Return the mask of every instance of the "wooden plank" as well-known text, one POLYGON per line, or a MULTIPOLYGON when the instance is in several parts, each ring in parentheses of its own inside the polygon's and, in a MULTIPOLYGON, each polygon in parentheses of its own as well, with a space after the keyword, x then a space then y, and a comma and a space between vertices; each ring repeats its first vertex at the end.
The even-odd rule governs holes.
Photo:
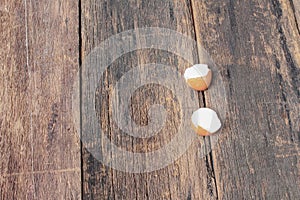
MULTIPOLYGON (((83 146, 83 199, 213 199, 217 197, 210 155, 201 160, 200 149, 204 139, 199 137, 189 148, 186 153, 175 162, 160 170, 146 173, 131 173, 128 167, 131 163, 125 163, 125 172, 112 169, 106 166, 88 150, 99 148, 96 141, 97 136, 92 136, 83 129, 83 137, 89 137, 90 142, 88 147, 83 146)), ((123 55, 112 63, 105 72, 101 80, 95 80, 95 84, 100 86, 97 91, 96 99, 97 115, 102 128, 110 141, 119 147, 128 151, 139 152, 150 152, 165 146, 175 134, 180 120, 178 113, 182 112, 171 91, 163 87, 155 85, 148 85, 138 89, 132 97, 132 113, 127 113, 134 119, 137 124, 144 125, 148 124, 147 110, 153 103, 165 105, 169 108, 169 118, 168 125, 156 136, 146 140, 130 136, 118 130, 113 121, 113 114, 111 102, 114 98, 114 94, 120 92, 114 89, 117 81, 130 70, 139 65, 149 63, 160 63, 170 65, 182 73, 190 64, 174 54, 159 50, 151 49, 142 49, 123 55)), ((189 2, 168 0, 164 1, 96 1, 82 1, 82 35, 83 61, 103 41, 120 32, 143 27, 162 27, 172 29, 194 38, 194 30, 189 2)), ((91 119, 88 110, 85 99, 89 97, 93 98, 93 89, 87 87, 85 81, 83 81, 82 95, 83 99, 82 105, 82 126, 85 127, 87 123, 92 127, 97 127, 94 123, 90 123, 91 119)), ((85 74, 87 70, 84 64, 82 75, 82 80, 93 80, 96 72, 85 74)), ((195 53, 194 58, 195 63, 198 63, 197 49, 191 45, 191 51, 195 53)), ((195 99, 194 103, 199 104, 196 93, 190 90, 195 99)), ((104 49, 111 52, 111 56, 117 53, 115 49, 104 49)), ((143 43, 142 36, 137 35, 136 41, 143 43)), ((100 58, 95 64, 101 65, 100 58)), ((141 68, 147 74, 147 68, 141 68)), ((185 105, 187 109, 193 105, 185 105)), ((140 164, 143 160, 136 160, 140 164)), ((111 158, 117 155, 112 153, 111 158)), ((189 110, 191 115, 194 110, 189 110)), ((157 161, 163 158, 157 157, 157 161)), ((132 82, 136 81, 131 77, 132 82)), ((124 39, 124 43, 129 42, 124 39)), ((182 46, 187 45, 183 42, 182 46)))
MULTIPOLYGON (((213 162, 216 175, 218 195, 218 199, 299 199, 299 109, 299 47, 300 41, 292 14, 290 5, 288 1, 206 1, 200 1, 192 0, 197 40, 208 49, 214 59, 223 69, 226 85, 230 90, 228 95, 230 114, 226 123, 226 132, 222 136, 213 152, 213 162)), ((208 89, 205 96, 208 104, 220 103, 213 100, 208 89)))
POLYGON ((32 120, 33 147, 34 190, 36 199, 79 199, 81 196, 80 150, 79 135, 73 123, 72 110, 72 100, 73 84, 74 80, 78 79, 77 72, 79 68, 78 55, 78 29, 79 25, 78 18, 78 2, 74 1, 65 1, 61 0, 53 1, 48 1, 27 1, 28 31, 28 37, 29 55, 28 62, 31 75, 30 94, 30 104, 32 120))
POLYGON ((14 199, 31 198, 33 195, 32 191, 33 181, 33 177, 30 173, 32 172, 32 137, 30 129, 31 122, 28 98, 29 96, 29 76, 26 52, 25 6, 22 0, 16 1, 2 1, 0 9, 0 41, 1 45, 0 52, 0 125, 0 157, 1 161, 0 170, 0 199, 14 199))

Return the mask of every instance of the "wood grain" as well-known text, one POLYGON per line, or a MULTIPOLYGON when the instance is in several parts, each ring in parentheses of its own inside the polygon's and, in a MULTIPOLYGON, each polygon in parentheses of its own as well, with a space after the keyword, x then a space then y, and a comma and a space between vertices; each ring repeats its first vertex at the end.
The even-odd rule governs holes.
POLYGON ((34 177, 30 174, 25 174, 32 171, 32 137, 30 127, 31 123, 29 105, 29 71, 27 63, 26 35, 25 18, 25 6, 23 1, 4 1, 0 11, 0 41, 1 45, 0 52, 0 111, 0 157, 1 161, 0 170, 0 199, 19 199, 26 198, 28 199, 33 197, 33 190, 34 177))
MULTIPOLYGON (((110 169, 97 160, 91 153, 84 149, 83 154, 83 199, 209 199, 216 195, 215 183, 211 166, 210 157, 201 160, 199 153, 201 138, 199 138, 179 160, 165 168, 154 172, 135 174, 110 169)), ((171 53, 153 49, 146 49, 132 52, 124 55, 116 60, 107 70, 99 84, 98 94, 102 94, 97 102, 99 120, 105 133, 113 143, 126 150, 137 152, 153 151, 165 145, 176 133, 180 119, 177 114, 181 112, 172 92, 161 86, 147 85, 140 88, 132 98, 132 115, 137 124, 148 124, 147 107, 155 103, 167 106, 169 115, 168 125, 155 137, 147 140, 140 140, 136 138, 126 136, 126 134, 119 131, 113 123, 110 100, 113 96, 112 91, 117 81, 129 70, 138 65, 149 63, 164 63, 178 69, 182 73, 190 64, 171 53)), ((83 59, 104 40, 115 34, 136 28, 149 27, 162 27, 176 30, 193 38, 194 32, 190 3, 180 1, 131 1, 127 2, 117 1, 95 1, 87 2, 83 1, 82 6, 82 33, 83 59)), ((81 123, 89 123, 88 118, 81 123)), ((82 91, 82 94, 91 94, 86 91, 82 91)), ((198 60, 197 53, 194 60, 198 60)), ((194 96, 198 95, 191 90, 194 96)))
POLYGON ((81 198, 80 169, 80 150, 78 134, 72 122, 71 105, 72 84, 78 70, 78 3, 69 1, 19 1, 12 3, 6 0, 1 11, 1 42, 4 48, 1 49, 1 107, 1 199, 77 199, 81 198))
MULTIPOLYGON (((299 199, 299 150, 299 43, 299 35, 289 2, 285 1, 192 1, 196 28, 197 40, 201 42, 212 55, 215 61, 224 68, 224 75, 227 79, 227 84, 230 90, 229 99, 230 113, 226 129, 226 133, 222 135, 217 147, 213 152, 214 167, 216 174, 218 193, 218 199, 299 199)), ((210 91, 208 90, 205 95, 208 104, 216 102, 210 100, 210 91)))
MULTIPOLYGON (((216 149, 202 160, 195 156, 197 147, 193 146, 180 160, 166 169, 151 173, 134 175, 115 171, 103 167, 88 153, 84 151, 84 197, 88 199, 97 198, 121 198, 130 199, 134 198, 165 199, 250 199, 254 197, 264 199, 297 199, 299 195, 298 188, 299 184, 297 171, 299 153, 298 149, 299 131, 298 123, 299 119, 299 66, 299 36, 290 3, 277 1, 267 2, 236 2, 230 1, 214 2, 193 1, 189 4, 175 2, 149 3, 132 1, 128 3, 113 2, 88 4, 84 4, 84 19, 83 44, 87 52, 106 38, 113 34, 136 27, 155 26, 166 27, 181 31, 183 24, 187 24, 184 30, 192 31, 187 34, 193 37, 194 27, 198 43, 206 47, 220 67, 225 83, 228 88, 230 114, 223 129, 221 138, 216 149), (93 21, 90 17, 91 13, 100 13, 93 21), (165 9, 168 5, 170 16, 162 17, 167 13, 165 9), (183 13, 188 13, 188 21, 182 18, 183 13), (105 23, 106 30, 98 28, 105 23), (97 19, 99 24, 93 23, 97 19), (143 9, 146 4, 148 9, 143 9), (160 16, 160 21, 155 17, 160 16), (91 26, 93 31, 88 31, 91 26), (168 177, 150 179, 156 177, 168 177)), ((220 109, 228 106, 208 90, 205 94, 205 105, 220 109)), ((104 88, 116 79, 113 73, 118 70, 112 66, 113 71, 108 73, 108 80, 104 81, 104 88)), ((119 66, 133 64, 127 60, 135 56, 129 55, 113 64, 119 66)), ((144 62, 148 61, 151 51, 144 54, 137 51, 138 59, 144 62)), ((110 123, 110 116, 103 116, 99 119, 108 119, 103 121, 104 126, 110 123)), ((114 142, 113 131, 108 128, 108 133, 114 142)), ((200 61, 205 61, 204 57, 198 52, 200 61)), ((107 107, 105 112, 110 112, 109 104, 105 103, 107 107)), ((206 141, 207 149, 211 142, 206 141)), ((126 143, 122 137, 121 142, 126 143)), ((161 53, 155 55, 161 57, 161 53)))
MULTIPOLYGON (((96 0, 84 1, 58 0, 52 1, 2 0, 0 4, 0 157, 0 199, 207 199, 300 199, 299 159, 300 117, 300 4, 299 0, 240 0, 209 1, 199 0, 151 0, 96 0), (167 111, 165 126, 155 135, 149 138, 136 138, 125 133, 114 123, 112 101, 122 98, 116 84, 120 79, 137 66, 145 74, 150 73, 144 64, 159 63, 167 65, 182 73, 191 64, 186 60, 170 52, 153 48, 137 50, 124 54, 113 62, 95 83, 97 87, 96 93, 83 85, 72 85, 96 76, 90 74, 85 78, 85 65, 79 66, 95 48, 108 38, 124 31, 147 27, 159 27, 175 30, 197 41, 199 47, 191 46, 193 62, 214 65, 207 57, 201 46, 211 55, 218 69, 213 75, 213 82, 210 89, 201 93, 190 91, 190 96, 196 102, 183 105, 172 89, 156 84, 148 84, 140 87, 131 95, 130 104, 120 104, 129 107, 128 115, 139 125, 144 126, 151 124, 149 109, 152 105, 161 104, 167 111), (165 146, 175 137, 182 119, 183 109, 207 106, 222 114, 223 128, 216 143, 215 137, 198 138, 178 160, 164 168, 153 172, 141 173, 122 172, 106 166, 85 146, 80 144, 79 135, 86 136, 86 131, 76 129, 90 123, 89 110, 84 103, 88 95, 95 95, 95 107, 99 125, 110 141, 118 147, 129 152, 144 153, 155 151, 165 146), (72 107, 74 90, 81 95, 81 107, 72 107), (72 108, 82 116, 75 116, 82 121, 77 124, 73 122, 72 108)), ((92 148, 99 148, 96 135, 89 144, 92 148)), ((126 87, 137 84, 139 78, 133 79, 126 87)), ((143 37, 137 34, 135 40, 142 43, 143 37)), ((130 171, 130 165, 125 163, 124 170, 130 171)), ((117 155, 113 153, 107 156, 112 159, 117 155)), ((143 161, 134 159, 130 164, 143 161)), ((163 155, 152 162, 164 159, 163 155)), ((117 52, 106 48, 113 55, 117 52)), ((179 91, 185 92, 184 87, 179 87, 179 91)), ((174 78, 174 87, 179 82, 174 78)), ((188 44, 183 41, 182 48, 188 44)))
POLYGON ((31 75, 30 93, 31 97, 30 104, 32 121, 33 147, 33 171, 41 171, 45 172, 34 174, 35 192, 36 199, 79 199, 81 195, 80 172, 80 154, 79 135, 73 123, 71 110, 73 85, 74 80, 78 78, 77 73, 79 65, 78 52, 78 4, 74 1, 57 1, 29 1, 27 6, 28 20, 28 37, 29 55, 28 62, 31 75))

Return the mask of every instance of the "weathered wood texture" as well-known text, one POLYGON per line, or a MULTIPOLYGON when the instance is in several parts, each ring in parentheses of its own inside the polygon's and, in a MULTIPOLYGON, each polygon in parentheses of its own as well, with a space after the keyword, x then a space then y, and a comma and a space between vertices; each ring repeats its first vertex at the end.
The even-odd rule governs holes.
POLYGON ((25 8, 22 1, 13 1, 15 2, 6 1, 4 6, 1 7, 0 14, 0 41, 1 45, 0 54, 1 77, 0 82, 1 99, 0 104, 0 146, 1 152, 0 157, 1 161, 0 172, 0 199, 13 199, 32 198, 33 194, 34 178, 32 174, 26 172, 32 172, 32 136, 30 133, 30 126, 31 122, 28 98, 29 89, 28 68, 27 64, 25 13, 25 8))
POLYGON ((230 90, 229 98, 230 112, 229 119, 226 125, 226 133, 222 135, 217 147, 213 150, 213 158, 219 199, 299 199, 299 97, 299 73, 300 59, 299 55, 300 39, 290 1, 280 1, 274 0, 272 1, 193 1, 194 15, 197 38, 211 54, 217 63, 224 68, 226 81, 230 90))
MULTIPOLYGON (((230 113, 224 127, 217 146, 212 153, 202 159, 197 155, 199 144, 194 144, 185 155, 167 168, 154 172, 143 174, 130 174, 109 169, 102 165, 85 150, 83 152, 83 198, 88 199, 276 199, 299 199, 299 149, 299 34, 295 19, 296 14, 291 1, 195 1, 131 1, 127 2, 115 1, 82 1, 82 29, 83 56, 87 55, 93 48, 112 35, 130 29, 155 26, 173 29, 194 38, 207 49, 222 70, 226 85, 229 89, 229 103, 230 113)), ((126 67, 138 64, 152 62, 151 58, 156 57, 160 61, 164 59, 171 65, 184 68, 186 63, 181 63, 176 56, 155 50, 145 50, 134 52, 121 57, 110 66, 102 85, 101 94, 106 96, 106 102, 101 102, 102 113, 100 120, 112 142, 123 144, 123 148, 138 150, 139 147, 132 147, 136 140, 120 136, 115 130, 111 121, 110 92, 120 75, 126 71, 126 67)), ((206 106, 225 104, 208 91, 204 93, 206 106)), ((141 143, 143 148, 148 145, 157 146, 169 141, 167 137, 141 143)), ((150 95, 168 98, 171 94, 165 91, 161 93, 157 91, 150 95)), ((151 97, 140 94, 138 100, 142 108, 143 102, 151 97)), ((141 124, 145 123, 146 113, 135 116, 141 124)), ((176 118, 173 124, 161 134, 168 135, 176 125, 176 118)), ((179 111, 175 104, 170 112, 175 114, 179 111)))
MULTIPOLYGON (((159 171, 141 174, 135 174, 117 171, 107 168, 99 162, 87 151, 83 150, 83 199, 180 199, 195 198, 206 199, 212 195, 216 195, 214 179, 207 160, 198 159, 197 151, 201 142, 198 141, 189 149, 187 153, 173 164, 159 171)), ((178 114, 181 110, 174 98, 172 92, 161 86, 148 85, 139 89, 132 100, 134 119, 138 124, 147 124, 147 107, 155 103, 167 106, 169 120, 166 127, 155 137, 147 140, 143 139, 139 140, 121 133, 113 126, 111 104, 108 100, 112 98, 112 89, 122 74, 136 66, 149 63, 160 63, 169 65, 183 73, 185 68, 190 66, 187 62, 168 52, 150 49, 135 51, 124 55, 115 61, 108 69, 106 74, 100 83, 101 87, 99 92, 105 100, 101 102, 100 122, 106 134, 112 142, 127 150, 135 152, 142 152, 153 151, 169 142, 170 138, 175 134, 179 124, 178 114)), ((82 27, 83 59, 94 48, 110 36, 128 30, 145 27, 162 27, 176 30, 193 38, 194 31, 190 4, 186 2, 160 1, 134 1, 130 2, 120 1, 82 1, 82 27)), ((190 91, 196 96, 196 92, 190 91)))
MULTIPOLYGON (((300 199, 299 154, 300 121, 299 117, 300 63, 300 0, 243 0, 239 1, 169 0, 133 0, 125 1, 115 0, 67 1, 59 0, 51 1, 1 0, 0 7, 0 157, 0 199, 220 199, 300 199), (229 110, 218 141, 212 152, 201 158, 200 151, 203 147, 209 151, 211 144, 210 138, 198 138, 179 159, 167 167, 154 172, 136 174, 114 170, 102 164, 83 146, 81 151, 78 134, 80 134, 72 120, 72 98, 73 84, 82 74, 78 76, 79 63, 98 45, 111 36, 124 31, 144 27, 160 27, 175 30, 196 40, 199 46, 204 46, 220 69, 225 86, 228 90, 227 103, 219 99, 220 95, 209 90, 203 93, 190 92, 199 105, 229 110)), ((166 126, 156 135, 148 139, 139 139, 125 134, 117 128, 114 122, 111 101, 117 91, 114 90, 115 84, 124 74, 138 65, 150 63, 160 63, 172 66, 182 73, 190 65, 187 61, 169 52, 155 49, 142 49, 125 54, 112 63, 103 75, 96 93, 96 108, 100 125, 110 140, 120 148, 133 152, 149 152, 159 149, 170 141, 176 133, 180 119, 181 109, 188 109, 191 105, 181 108, 177 99, 170 89, 154 84, 143 86, 137 90, 131 100, 131 116, 137 124, 145 125, 149 123, 148 108, 154 104, 162 104, 168 111, 166 126)), ((195 53, 192 58, 197 62, 205 62, 206 58, 202 57, 201 50, 191 47, 195 53)), ((92 91, 80 91, 82 95, 92 91)), ((89 121, 84 118, 82 122, 89 121)))
POLYGON ((1 199, 77 199, 81 198, 80 151, 79 139, 72 121, 71 108, 71 101, 72 83, 79 66, 78 61, 78 3, 73 1, 26 1, 9 1, 1 2, 3 8, 0 12, 1 16, 1 126, 1 199))
POLYGON ((78 3, 75 1, 43 1, 29 1, 27 6, 28 18, 28 39, 29 53, 28 62, 31 75, 31 102, 32 132, 34 140, 33 147, 33 171, 42 171, 45 173, 35 174, 35 190, 37 199, 77 199, 81 197, 80 170, 80 153, 79 138, 73 122, 71 108, 73 85, 73 80, 77 78, 77 72, 79 68, 78 57, 78 29, 79 25, 78 20, 78 3))

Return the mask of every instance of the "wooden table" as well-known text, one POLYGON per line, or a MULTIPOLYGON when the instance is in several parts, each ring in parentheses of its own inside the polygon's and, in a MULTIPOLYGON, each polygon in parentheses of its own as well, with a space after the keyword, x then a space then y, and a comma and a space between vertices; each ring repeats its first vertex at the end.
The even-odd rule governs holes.
MULTIPOLYGON (((300 126, 299 122, 300 52, 300 0, 246 0, 240 1, 226 0, 220 1, 184 0, 93 0, 89 1, 57 0, 1 0, 0 7, 0 150, 0 199, 151 199, 189 199, 272 199, 300 199, 299 159, 299 146, 300 126), (80 97, 85 99, 86 91, 81 86, 84 67, 80 67, 89 53, 107 39, 124 31, 148 27, 156 27, 174 30, 194 40, 207 51, 220 70, 228 101, 224 102, 212 94, 208 90, 202 93, 190 92, 197 97, 197 105, 211 107, 218 106, 227 108, 226 116, 216 144, 211 146, 211 138, 197 137, 184 154, 165 168, 145 173, 135 173, 119 171, 106 166, 93 155, 80 140, 83 116, 84 106, 79 109, 78 116, 79 121, 74 122, 74 90, 78 90, 80 97), (198 152, 203 146, 207 151, 202 158, 198 152)), ((172 91, 160 85, 147 85, 138 89, 132 99, 131 116, 138 125, 148 126, 148 109, 153 104, 161 104, 167 107, 169 121, 159 134, 147 139, 142 139, 124 134, 117 129, 112 118, 111 101, 115 83, 129 70, 138 65, 149 63, 161 63, 172 66, 181 73, 189 66, 188 62, 173 53, 153 48, 137 50, 124 54, 113 62, 104 73, 97 89, 95 104, 101 127, 112 142, 119 147, 132 152, 150 152, 160 148, 169 142, 176 134, 182 110, 172 91)), ((194 48, 196 62, 201 62, 198 48, 194 48)), ((137 33, 136 42, 141 39, 137 33)))

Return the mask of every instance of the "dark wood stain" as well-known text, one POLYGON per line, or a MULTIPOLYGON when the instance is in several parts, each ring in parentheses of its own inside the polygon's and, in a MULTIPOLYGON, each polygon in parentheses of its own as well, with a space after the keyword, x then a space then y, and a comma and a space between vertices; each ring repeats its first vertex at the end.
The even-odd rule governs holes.
POLYGON ((52 142, 55 136, 54 133, 55 135, 55 128, 58 118, 58 109, 59 109, 57 104, 55 103, 54 103, 51 108, 51 113, 52 111, 51 117, 48 124, 48 139, 50 144, 52 144, 52 142))

